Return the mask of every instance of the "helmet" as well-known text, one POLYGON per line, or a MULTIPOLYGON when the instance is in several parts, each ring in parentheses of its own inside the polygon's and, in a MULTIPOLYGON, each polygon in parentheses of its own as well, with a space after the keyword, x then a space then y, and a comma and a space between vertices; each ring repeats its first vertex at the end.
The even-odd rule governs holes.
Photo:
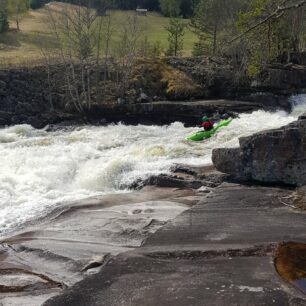
POLYGON ((209 121, 208 117, 207 116, 203 116, 205 117, 202 117, 202 121, 205 122, 209 121))

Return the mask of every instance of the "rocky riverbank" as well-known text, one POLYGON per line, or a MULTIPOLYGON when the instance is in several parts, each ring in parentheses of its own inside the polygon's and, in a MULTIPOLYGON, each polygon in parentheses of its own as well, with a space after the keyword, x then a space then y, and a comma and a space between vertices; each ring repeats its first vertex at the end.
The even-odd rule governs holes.
MULTIPOLYGON (((199 112, 206 112, 210 115, 216 112, 249 112, 259 108, 274 110, 278 108, 290 110, 291 106, 289 99, 290 95, 303 92, 306 76, 306 66, 296 64, 288 65, 279 64, 270 67, 260 75, 253 79, 245 77, 238 78, 236 68, 225 59, 217 58, 169 58, 164 60, 157 60, 153 62, 140 61, 135 67, 126 93, 125 98, 118 98, 115 81, 111 79, 106 85, 103 80, 99 83, 104 92, 103 97, 97 100, 97 90, 94 86, 90 94, 94 103, 86 115, 87 122, 97 124, 122 121, 133 124, 143 123, 168 124, 174 121, 181 121, 185 123, 194 125, 199 112)), ((0 71, 0 126, 19 124, 30 124, 37 128, 41 128, 48 124, 55 124, 63 122, 80 123, 84 122, 84 117, 76 112, 68 95, 62 65, 55 65, 48 67, 19 68, 0 71)))
POLYGON ((173 168, 173 175, 153 178, 145 183, 165 187, 174 186, 194 189, 198 198, 197 204, 181 214, 152 235, 137 249, 120 254, 107 262, 98 273, 89 277, 45 303, 44 306, 111 305, 226 305, 305 305, 306 298, 303 294, 306 271, 300 258, 305 252, 305 213, 304 209, 306 201, 304 188, 296 190, 283 185, 299 186, 304 184, 303 177, 306 166, 303 162, 305 128, 305 119, 303 115, 297 122, 276 131, 263 132, 240 141, 243 146, 238 149, 219 149, 214 152, 214 160, 218 169, 227 173, 223 174, 210 167, 189 167, 185 165, 179 165, 173 168), (253 176, 240 176, 229 170, 235 168, 251 172, 253 176), (285 167, 283 172, 276 167, 269 168, 270 164, 285 167), (270 187, 259 186, 259 182, 270 183, 270 187), (248 183, 243 185, 236 181, 243 179, 248 183), (299 171, 293 166, 284 165, 295 165, 297 160, 299 167, 299 171), (250 166, 246 167, 242 162, 249 162, 250 166), (254 178, 255 173, 263 179, 254 178), (246 151, 244 144, 248 144, 246 151))
POLYGON ((49 216, 25 227, 14 234, 2 239, 0 255, 0 302, 4 305, 26 305, 37 306, 48 300, 44 305, 68 306, 87 305, 204 305, 236 305, 304 305, 306 298, 288 283, 277 276, 273 263, 276 251, 285 241, 306 242, 305 227, 305 212, 297 208, 306 199, 303 192, 297 192, 291 188, 268 187, 241 185, 228 175, 218 172, 213 166, 193 167, 186 165, 175 165, 172 174, 155 177, 138 185, 142 190, 127 194, 103 196, 74 203, 56 210, 49 216))
MULTIPOLYGON (((0 245, 0 306, 30 306, 125 305, 168 305, 305 305, 306 299, 296 284, 293 273, 280 273, 290 252, 290 241, 296 247, 297 243, 306 243, 305 224, 305 165, 306 121, 305 116, 301 116, 297 122, 276 130, 262 132, 240 140, 240 148, 215 150, 213 154, 214 166, 202 166, 174 165, 171 174, 154 176, 146 180, 134 182, 130 187, 139 190, 130 193, 96 197, 60 206, 45 217, 27 224, 13 233, 1 238, 0 245)), ((201 112, 216 116, 231 112, 245 112, 272 107, 263 103, 222 100, 193 102, 158 102, 126 103, 94 111, 93 122, 102 123, 122 121, 130 123, 168 123, 178 120, 192 126, 201 112)), ((11 103, 6 99, 5 107, 0 114, 9 123, 28 123, 29 116, 39 120, 48 114, 47 123, 58 123, 66 120, 78 123, 79 117, 70 113, 50 113, 47 106, 39 115, 31 109, 31 104, 20 106, 23 102, 11 103), (25 121, 11 121, 17 110, 25 121)), ((3 86, 6 98, 10 81, 3 86)), ((23 91, 30 84, 25 81, 21 87, 23 91)), ((37 95, 37 100, 32 99, 42 104, 41 96, 37 95)))
POLYGON ((28 225, 13 235, 1 239, 0 250, 0 306, 15 305, 39 306, 50 297, 60 294, 65 288, 70 287, 89 275, 98 271, 111 259, 120 254, 141 246, 147 238, 163 226, 171 219, 198 202, 201 195, 192 190, 180 190, 173 188, 161 188, 148 187, 141 191, 125 194, 112 195, 92 198, 61 207, 45 218, 28 225))
POLYGON ((281 200, 287 197, 290 191, 276 188, 250 187, 233 184, 223 184, 207 196, 203 196, 196 206, 183 213, 147 239, 141 247, 133 251, 124 253, 110 260, 98 273, 87 278, 62 294, 46 302, 44 306, 113 305, 151 305, 261 305, 305 305, 306 297, 278 276, 273 265, 273 253, 284 240, 305 242, 305 213, 298 213, 293 209, 284 205, 281 200))

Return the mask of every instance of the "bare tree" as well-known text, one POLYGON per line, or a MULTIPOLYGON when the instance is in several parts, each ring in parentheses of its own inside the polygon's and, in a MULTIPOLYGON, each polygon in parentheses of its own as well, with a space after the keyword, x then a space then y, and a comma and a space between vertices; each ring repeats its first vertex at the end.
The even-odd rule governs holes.
POLYGON ((86 6, 78 5, 62 5, 60 11, 53 7, 55 6, 49 5, 47 9, 51 28, 59 44, 59 56, 64 67, 66 86, 70 101, 74 106, 76 110, 86 118, 92 107, 93 103, 92 95, 94 88, 96 91, 96 99, 102 96, 98 92, 101 68, 101 53, 103 41, 104 41, 104 67, 109 56, 109 51, 111 34, 110 21, 109 16, 100 16, 97 10, 92 8, 89 0, 86 6), (106 33, 104 30, 106 25, 106 33))
POLYGON ((298 9, 306 4, 306 0, 294 1, 288 0, 284 0, 286 1, 283 1, 282 5, 278 6, 272 13, 267 16, 265 16, 254 24, 250 26, 244 31, 240 34, 232 39, 229 43, 235 42, 243 37, 247 34, 253 31, 259 27, 264 24, 266 24, 272 21, 280 18, 284 16, 284 13, 294 9, 298 9), (292 2, 290 3, 288 5, 288 2, 292 2))
POLYGON ((117 47, 117 56, 116 60, 117 64, 117 93, 119 98, 124 99, 126 95, 126 93, 132 72, 135 65, 139 49, 139 44, 141 40, 144 33, 144 27, 141 22, 140 18, 135 14, 127 14, 125 22, 124 21, 120 30, 120 39, 119 43, 117 47))

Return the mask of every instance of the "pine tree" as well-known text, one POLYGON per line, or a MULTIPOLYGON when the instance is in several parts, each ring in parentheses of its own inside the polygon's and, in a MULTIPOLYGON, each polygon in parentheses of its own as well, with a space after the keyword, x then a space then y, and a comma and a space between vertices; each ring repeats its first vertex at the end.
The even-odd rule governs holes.
POLYGON ((183 50, 183 42, 185 25, 181 17, 172 17, 170 20, 169 25, 165 28, 168 32, 168 37, 169 45, 168 49, 166 53, 171 56, 176 56, 180 55, 182 50, 183 50))
POLYGON ((220 31, 223 27, 226 21, 226 16, 228 12, 227 4, 228 0, 201 0, 198 4, 195 9, 195 14, 191 21, 191 27, 193 28, 199 39, 199 40, 196 46, 198 53, 203 53, 205 48, 210 46, 213 54, 217 54, 218 44, 218 36, 220 31))
POLYGON ((181 9, 182 0, 159 0, 161 12, 162 12, 164 16, 171 17, 176 17, 180 15, 181 9))

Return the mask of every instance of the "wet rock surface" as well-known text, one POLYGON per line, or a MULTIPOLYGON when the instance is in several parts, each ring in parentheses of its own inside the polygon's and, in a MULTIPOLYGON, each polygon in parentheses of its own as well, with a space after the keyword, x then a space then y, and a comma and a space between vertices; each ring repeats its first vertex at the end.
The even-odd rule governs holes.
POLYGON ((226 181, 230 181, 231 177, 228 175, 220 172, 216 170, 214 166, 210 165, 206 166, 193 166, 181 164, 177 164, 172 167, 170 174, 163 174, 155 176, 152 176, 147 179, 134 182, 130 187, 134 189, 140 189, 146 186, 185 188, 198 189, 198 191, 204 191, 209 192, 210 188, 216 187, 226 181))
POLYGON ((213 151, 212 158, 214 164, 219 171, 229 174, 240 180, 249 181, 256 181, 271 184, 284 184, 298 186, 306 185, 306 121, 302 116, 298 121, 288 125, 279 129, 261 132, 251 136, 240 139, 240 147, 231 149, 217 149, 213 151))
POLYGON ((89 275, 98 271, 114 256, 141 246, 146 239, 167 222, 197 202, 200 198, 191 190, 179 190, 167 188, 159 189, 149 187, 140 192, 97 197, 77 202, 57 209, 47 217, 33 224, 29 224, 22 230, 1 240, 0 249, 0 306, 15 305, 29 305, 38 306, 52 296, 60 293, 64 288, 69 287, 89 275))
POLYGON ((44 306, 113 305, 244 305, 305 305, 306 297, 279 277, 274 268, 273 255, 278 245, 286 241, 306 242, 305 225, 305 214, 297 211, 283 204, 282 199, 291 194, 290 190, 276 188, 252 187, 224 183, 202 198, 200 202, 171 221, 147 239, 145 243, 138 249, 118 255, 107 262, 100 271, 67 290, 57 297, 49 299, 44 306))
POLYGON ((213 118, 224 114, 228 114, 234 117, 236 113, 243 113, 252 112, 264 108, 262 103, 244 101, 230 100, 220 100, 208 100, 184 102, 182 101, 160 101, 148 103, 119 105, 111 107, 106 107, 102 109, 96 109, 93 113, 93 119, 103 116, 107 120, 117 122, 121 121, 130 124, 136 124, 140 123, 147 124, 168 124, 177 121, 183 122, 187 126, 196 126, 199 122, 199 118, 204 114, 213 118))

